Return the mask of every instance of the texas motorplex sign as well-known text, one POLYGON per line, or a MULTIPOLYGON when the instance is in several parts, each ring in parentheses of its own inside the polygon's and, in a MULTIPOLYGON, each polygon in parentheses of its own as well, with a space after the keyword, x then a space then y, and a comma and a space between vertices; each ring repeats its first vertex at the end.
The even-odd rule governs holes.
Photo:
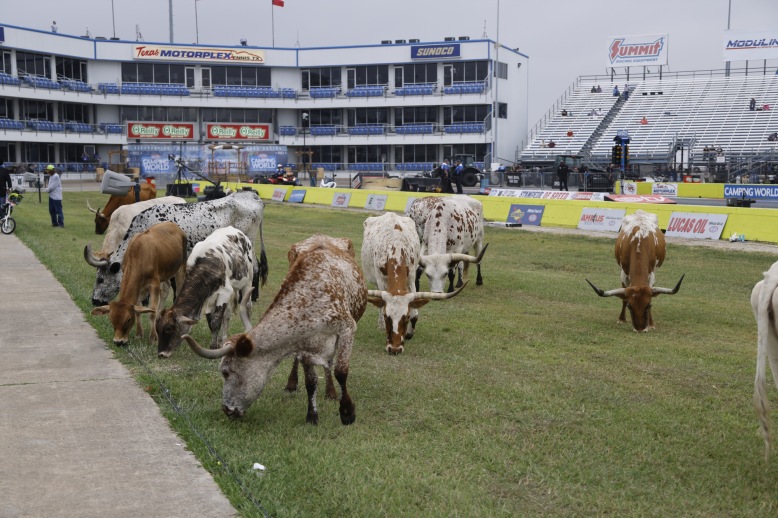
POLYGON ((631 66, 668 65, 668 34, 656 34, 654 35, 614 36, 608 38, 608 56, 606 67, 631 66))
POLYGON ((230 124, 208 123, 206 127, 207 138, 217 140, 270 140, 270 132, 269 125, 265 124, 230 124))
POLYGON ((196 61, 206 62, 231 63, 235 62, 257 64, 265 64, 265 58, 264 51, 244 48, 219 48, 188 46, 148 45, 133 45, 133 59, 138 60, 177 61, 185 61, 189 62, 196 61))
POLYGON ((759 60, 778 59, 778 29, 772 30, 748 31, 724 31, 723 52, 724 61, 753 60, 759 60))
POLYGON ((668 223, 666 230, 665 235, 669 237, 681 237, 695 239, 707 239, 718 240, 720 237, 727 220, 728 214, 687 213, 681 212, 673 212, 668 223))
POLYGON ((174 140, 190 140, 194 139, 194 123, 161 123, 139 122, 127 122, 127 139, 134 139, 174 140))
POLYGON ((411 46, 411 59, 428 59, 451 58, 460 57, 460 44, 451 43, 453 44, 441 45, 417 45, 411 46))
POLYGON ((778 200, 778 185, 759 185, 737 184, 725 184, 724 189, 724 198, 744 198, 759 199, 778 200))

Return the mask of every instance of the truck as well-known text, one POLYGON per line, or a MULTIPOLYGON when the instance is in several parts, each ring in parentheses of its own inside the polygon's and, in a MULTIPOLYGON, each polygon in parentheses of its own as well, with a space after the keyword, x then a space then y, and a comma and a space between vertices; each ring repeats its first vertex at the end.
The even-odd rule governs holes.
POLYGON ((457 154, 452 157, 452 171, 457 161, 461 161, 464 168, 461 181, 464 187, 474 187, 479 183, 480 175, 484 173, 475 164, 475 158, 473 155, 461 154, 457 154))

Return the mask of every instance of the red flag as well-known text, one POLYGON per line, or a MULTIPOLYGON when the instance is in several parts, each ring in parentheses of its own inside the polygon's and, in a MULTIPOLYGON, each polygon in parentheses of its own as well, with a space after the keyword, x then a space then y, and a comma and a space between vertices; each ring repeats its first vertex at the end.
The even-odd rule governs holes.
POLYGON ((272 0, 272 4, 273 6, 284 7, 284 0, 272 0))

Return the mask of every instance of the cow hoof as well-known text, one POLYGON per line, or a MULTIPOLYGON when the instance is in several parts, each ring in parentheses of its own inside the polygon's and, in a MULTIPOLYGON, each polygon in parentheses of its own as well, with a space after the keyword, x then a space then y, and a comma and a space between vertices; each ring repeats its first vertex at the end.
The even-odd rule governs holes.
POLYGON ((316 426, 318 425, 318 415, 316 414, 308 414, 306 417, 306 423, 309 424, 316 426))
POLYGON ((337 393, 334 389, 331 391, 327 391, 325 397, 328 400, 338 400, 338 396, 337 393))
POLYGON ((478 286, 484 285, 483 284, 483 280, 481 279, 477 279, 476 284, 478 286))
POLYGON ((298 388, 296 384, 287 384, 285 388, 283 389, 287 392, 292 393, 298 392, 297 391, 298 388))
POLYGON ((341 406, 340 413, 340 418, 343 425, 350 425, 354 423, 356 419, 355 410, 353 403, 349 409, 345 409, 341 406))

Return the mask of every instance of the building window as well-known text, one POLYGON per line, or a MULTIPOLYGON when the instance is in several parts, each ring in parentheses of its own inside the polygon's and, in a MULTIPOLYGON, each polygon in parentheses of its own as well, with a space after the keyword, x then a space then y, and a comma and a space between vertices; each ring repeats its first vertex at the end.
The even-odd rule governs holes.
POLYGON ((508 79, 508 64, 500 62, 495 62, 495 76, 500 79, 508 79))
POLYGON ((432 123, 437 123, 438 119, 438 108, 435 106, 426 106, 422 107, 415 107, 395 108, 395 126, 401 126, 405 124, 432 123))
POLYGON ((326 68, 313 68, 301 70, 302 74, 302 86, 303 90, 309 90, 310 88, 323 87, 337 87, 341 86, 341 68, 337 67, 328 67, 326 68))
POLYGON ((507 114, 508 112, 507 103, 497 103, 498 118, 507 119, 508 115, 507 114))
POLYGON ((192 122, 197 120, 197 108, 168 107, 124 106, 120 108, 120 117, 123 122, 129 121, 150 122, 192 122))
POLYGON ((417 64, 408 64, 395 67, 395 87, 401 87, 407 84, 422 84, 437 83, 437 63, 419 63, 417 64))
POLYGON ((72 121, 84 123, 89 123, 89 118, 90 106, 82 104, 64 103, 59 104, 60 112, 60 121, 72 121))
POLYGON ((0 118, 5 118, 12 119, 14 118, 13 113, 13 104, 12 99, 0 98, 0 118))
POLYGON ((144 83, 167 84, 185 84, 185 69, 184 65, 170 64, 131 63, 122 63, 122 83, 144 83))
POLYGON ((203 122, 234 123, 272 123, 272 110, 266 109, 249 109, 237 108, 233 109, 225 108, 202 108, 202 114, 203 122))
POLYGON ((50 163, 55 161, 55 145, 52 143, 30 143, 22 143, 22 156, 21 160, 24 162, 50 163))
POLYGON ((463 82, 471 82, 484 81, 487 79, 489 72, 489 65, 488 61, 469 61, 467 62, 461 62, 451 63, 452 67, 452 78, 454 83, 463 82))
POLYGON ((0 163, 11 162, 16 162, 16 148, 14 143, 4 142, 0 142, 0 163))
POLYGON ((349 109, 347 113, 348 117, 348 126, 352 126, 370 124, 386 124, 388 117, 388 108, 356 108, 354 109, 349 109))
POLYGON ((343 162, 342 155, 342 150, 341 146, 315 146, 311 148, 312 152, 312 163, 330 163, 339 164, 343 162))
POLYGON ((388 65, 377 65, 375 66, 361 66, 355 67, 355 86, 385 85, 389 83, 388 74, 388 65))
POLYGON ((309 115, 309 126, 328 125, 341 126, 343 125, 342 114, 342 110, 338 109, 323 109, 319 110, 310 110, 309 115))
POLYGON ((457 144, 444 146, 444 157, 451 157, 455 155, 471 155, 475 157, 475 161, 483 161, 489 150, 489 145, 484 143, 477 144, 457 144))
POLYGON ((2 53, 2 59, 0 62, 0 72, 7 74, 12 74, 12 60, 10 52, 6 51, 2 53))
POLYGON ((460 106, 450 106, 444 107, 444 124, 449 125, 455 123, 470 123, 483 122, 491 112, 489 105, 464 105, 460 106))
POLYGON ((363 163, 367 162, 378 163, 382 162, 387 156, 387 146, 374 145, 370 146, 348 146, 348 163, 363 163))
POLYGON ((53 121, 54 110, 53 109, 53 103, 25 99, 20 101, 20 119, 24 120, 33 119, 53 121))
POLYGON ((77 80, 87 82, 86 71, 86 61, 60 57, 55 57, 56 69, 57 78, 61 78, 77 80))
POLYGON ((411 145, 397 146, 395 149, 395 162, 398 163, 423 162, 436 162, 438 159, 438 146, 433 144, 434 145, 411 145))
POLYGON ((51 61, 49 57, 44 55, 17 51, 16 54, 17 68, 19 76, 28 75, 32 75, 51 78, 51 61))
POLYGON ((226 66, 211 66, 211 80, 213 85, 226 86, 246 86, 271 87, 271 72, 269 68, 248 67, 226 66))

